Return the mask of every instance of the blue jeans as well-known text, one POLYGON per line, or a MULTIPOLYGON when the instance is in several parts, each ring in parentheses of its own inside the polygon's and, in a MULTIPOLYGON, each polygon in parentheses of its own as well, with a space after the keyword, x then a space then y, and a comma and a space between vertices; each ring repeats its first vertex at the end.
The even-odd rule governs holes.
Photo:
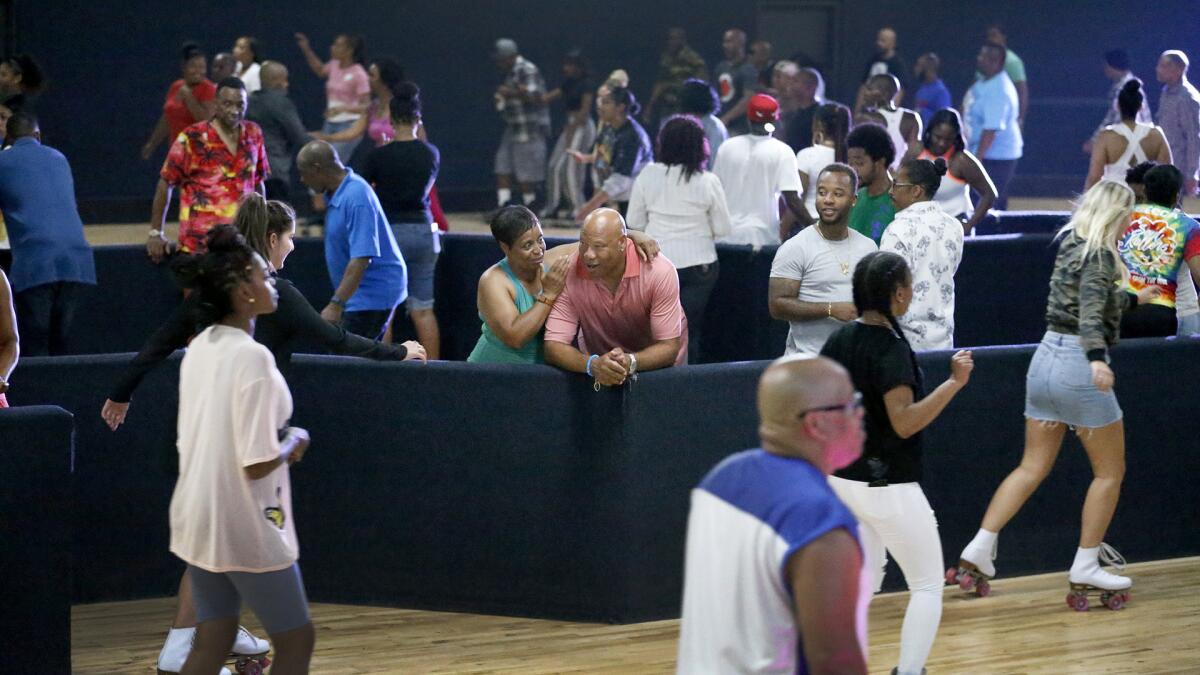
POLYGON ((392 223, 391 228, 404 259, 407 269, 408 296, 406 306, 409 312, 420 310, 432 309, 434 305, 434 275, 436 263, 440 249, 440 235, 435 226, 425 223, 392 223))
MULTIPOLYGON (((349 141, 336 142, 331 144, 336 151, 343 164, 349 165, 352 155, 359 144, 363 139, 362 135, 359 138, 349 141)), ((322 132, 328 134, 335 134, 350 128, 354 123, 353 121, 341 122, 332 122, 327 120, 323 123, 322 132)))

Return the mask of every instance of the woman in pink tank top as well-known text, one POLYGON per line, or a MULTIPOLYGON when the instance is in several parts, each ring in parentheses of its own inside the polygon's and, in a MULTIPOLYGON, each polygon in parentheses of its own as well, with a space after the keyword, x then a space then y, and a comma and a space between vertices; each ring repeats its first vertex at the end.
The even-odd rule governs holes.
POLYGON ((951 108, 945 108, 934 113, 921 135, 921 146, 910 149, 907 159, 934 159, 941 156, 947 162, 948 172, 943 177, 933 200, 948 214, 964 222, 964 233, 969 235, 987 214, 996 198, 997 192, 991 179, 979 160, 965 148, 961 119, 957 111, 951 108), (971 190, 978 195, 979 201, 972 206, 970 194, 971 190))
MULTIPOLYGON (((364 115, 354 122, 352 126, 338 133, 332 134, 313 134, 317 138, 332 143, 360 138, 365 134, 370 140, 373 147, 379 147, 393 140, 393 130, 390 115, 390 106, 396 86, 405 80, 404 67, 392 58, 380 57, 372 61, 368 69, 368 76, 371 89, 372 101, 364 115)), ((430 207, 433 218, 442 232, 448 230, 448 222, 442 210, 435 186, 430 192, 430 207)), ((423 123, 418 130, 418 138, 423 141, 427 141, 426 131, 423 123)), ((348 162, 351 158, 342 158, 348 162)))

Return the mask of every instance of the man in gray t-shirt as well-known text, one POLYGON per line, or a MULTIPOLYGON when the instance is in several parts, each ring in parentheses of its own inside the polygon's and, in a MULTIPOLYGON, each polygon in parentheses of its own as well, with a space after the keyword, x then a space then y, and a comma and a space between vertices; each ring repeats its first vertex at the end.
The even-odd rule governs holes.
POLYGON ((717 89, 720 103, 720 108, 717 114, 721 121, 726 127, 730 136, 744 134, 749 131, 746 115, 749 100, 757 90, 758 72, 748 59, 746 52, 746 35, 744 31, 734 28, 724 32, 722 44, 724 59, 717 66, 714 72, 714 83, 717 89))
POLYGON ((780 246, 773 261, 769 284, 769 306, 772 317, 791 322, 785 353, 818 355, 827 338, 842 325, 857 318, 858 314, 852 300, 852 276, 858 261, 878 248, 872 240, 848 227, 849 215, 855 201, 858 177, 849 166, 835 162, 820 172, 817 182, 818 223, 803 230, 780 246))

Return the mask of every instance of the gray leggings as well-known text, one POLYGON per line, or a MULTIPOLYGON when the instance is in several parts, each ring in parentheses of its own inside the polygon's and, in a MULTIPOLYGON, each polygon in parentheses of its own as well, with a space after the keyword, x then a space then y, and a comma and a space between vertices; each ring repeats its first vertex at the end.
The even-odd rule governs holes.
POLYGON ((241 611, 241 603, 244 599, 269 635, 274 635, 302 627, 310 621, 307 599, 298 563, 282 570, 262 573, 237 572, 213 573, 189 564, 188 568, 198 623, 239 616, 241 611))

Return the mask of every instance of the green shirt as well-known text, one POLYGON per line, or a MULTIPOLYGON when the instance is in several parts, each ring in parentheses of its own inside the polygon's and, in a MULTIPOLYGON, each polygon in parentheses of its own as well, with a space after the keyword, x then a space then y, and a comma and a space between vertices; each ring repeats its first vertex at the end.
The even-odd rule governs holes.
POLYGON ((863 235, 870 238, 878 245, 885 230, 895 217, 896 210, 890 194, 886 191, 878 196, 872 196, 868 193, 868 189, 864 187, 857 192, 857 200, 850 214, 849 227, 863 235))
POLYGON ((1027 81, 1023 60, 1010 49, 1006 53, 1004 68, 1007 73, 1014 84, 1027 81))
MULTIPOLYGON (((491 363, 536 364, 544 363, 544 350, 543 335, 541 331, 521 347, 515 349, 504 344, 502 340, 492 332, 484 316, 481 312, 479 315, 482 322, 480 339, 466 361, 473 363, 491 363)), ((523 314, 534 307, 536 300, 524 287, 513 272, 506 259, 500 261, 499 265, 514 286, 516 293, 514 303, 519 313, 523 314)))

